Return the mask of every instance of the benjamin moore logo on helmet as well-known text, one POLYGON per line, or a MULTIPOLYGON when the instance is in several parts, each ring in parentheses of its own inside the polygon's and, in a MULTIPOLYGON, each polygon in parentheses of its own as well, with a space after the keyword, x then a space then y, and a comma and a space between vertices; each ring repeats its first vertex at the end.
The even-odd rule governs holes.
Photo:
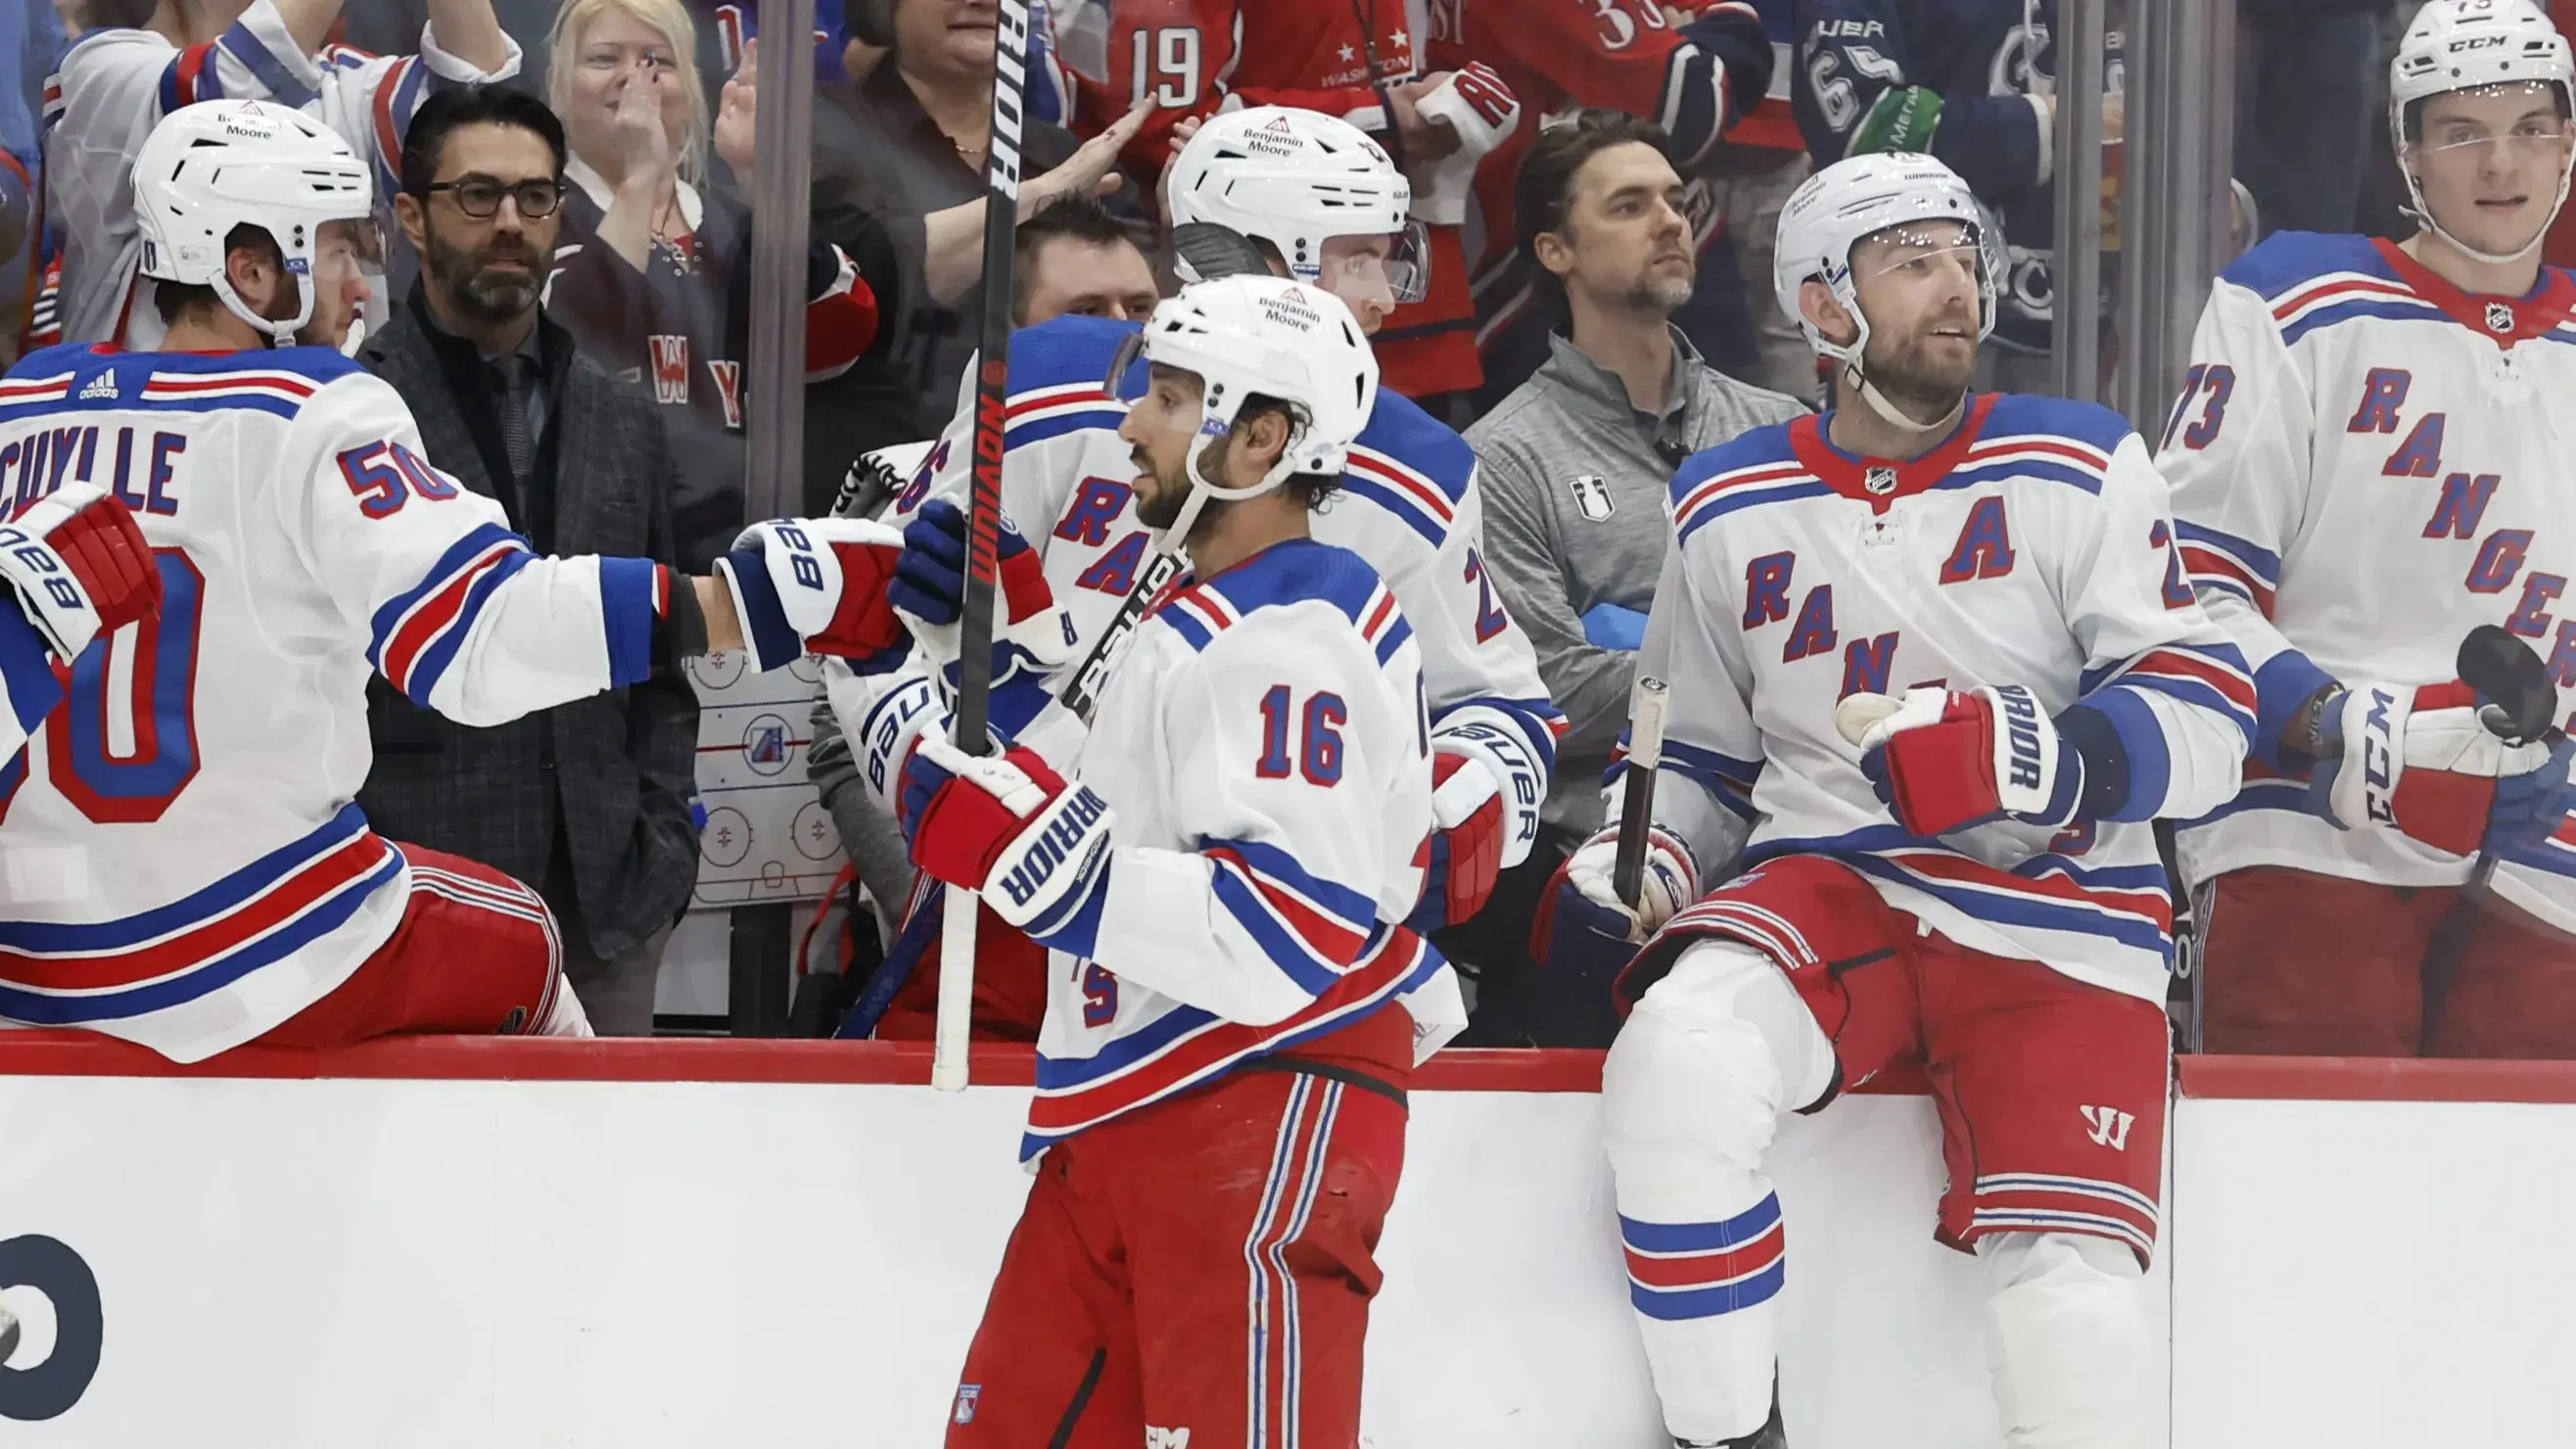
POLYGON ((1266 320, 1310 331, 1319 330, 1324 324, 1323 314, 1312 305, 1301 288, 1293 286, 1273 296, 1262 298, 1261 304, 1266 320))

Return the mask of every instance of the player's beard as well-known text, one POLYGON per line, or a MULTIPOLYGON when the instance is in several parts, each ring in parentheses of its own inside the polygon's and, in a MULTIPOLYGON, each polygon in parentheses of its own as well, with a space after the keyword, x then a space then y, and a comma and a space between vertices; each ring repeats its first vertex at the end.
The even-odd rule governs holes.
MULTIPOLYGON (((1178 520, 1193 490, 1186 453, 1180 468, 1167 473, 1143 450, 1130 450, 1140 475, 1150 474, 1155 481, 1152 495, 1138 497, 1138 517, 1147 527, 1167 532, 1178 520)), ((1222 477, 1230 434, 1213 439, 1206 450, 1202 465, 1210 476, 1222 477)), ((1226 506, 1221 500, 1210 500, 1193 523, 1193 532, 1205 527, 1210 519, 1226 506)))
POLYGON ((470 320, 490 326, 519 319, 537 305, 545 275, 545 261, 525 234, 497 234, 481 247, 453 246, 434 225, 425 228, 425 265, 452 306, 470 320), (527 269, 523 276, 494 271, 494 263, 515 260, 527 269))
POLYGON ((1875 334, 1864 354, 1864 373, 1869 383, 1890 402, 1910 416, 1937 418, 1948 413, 1974 380, 1976 350, 1972 339, 1961 360, 1953 363, 1934 355, 1929 346, 1933 327, 1946 324, 1963 327, 1971 340, 1975 334, 1975 318, 1948 316, 1927 319, 1915 333, 1900 342, 1875 334))

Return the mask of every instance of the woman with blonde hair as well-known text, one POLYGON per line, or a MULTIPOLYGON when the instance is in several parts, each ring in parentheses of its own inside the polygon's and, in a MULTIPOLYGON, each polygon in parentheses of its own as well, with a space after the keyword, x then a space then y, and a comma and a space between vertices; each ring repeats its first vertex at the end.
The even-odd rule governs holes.
MULTIPOLYGON (((743 388, 748 344, 750 216, 738 203, 704 184, 710 149, 739 175, 750 172, 756 87, 755 54, 748 52, 724 90, 722 115, 710 122, 690 17, 679 0, 565 0, 550 38, 549 103, 564 123, 570 156, 548 310, 602 368, 647 387, 662 408, 679 476, 675 497, 676 538, 683 565, 700 566, 724 548, 743 522, 743 388)), ((877 339, 880 295, 893 296, 896 258, 891 244, 873 236, 857 244, 858 259, 823 241, 808 249, 807 379, 816 380, 848 369, 877 339)))

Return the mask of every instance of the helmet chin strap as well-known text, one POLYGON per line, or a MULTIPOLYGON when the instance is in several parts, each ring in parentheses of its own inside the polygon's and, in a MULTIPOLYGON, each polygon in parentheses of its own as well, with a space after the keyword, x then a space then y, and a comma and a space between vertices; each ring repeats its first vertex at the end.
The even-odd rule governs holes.
POLYGON ((1843 359, 1842 378, 1874 412, 1891 425, 1904 430, 1927 433, 1945 433, 1953 426, 1965 407, 1968 395, 1964 390, 1951 408, 1938 419, 1928 423, 1916 419, 1905 413, 1869 380, 1857 355, 1843 359))
POLYGON ((1231 430, 1203 433, 1193 442, 1185 462, 1185 473, 1191 489, 1174 521, 1160 536, 1160 549, 1186 552, 1188 539, 1207 502, 1237 502, 1261 496, 1279 488, 1292 473, 1292 461, 1285 451, 1259 482, 1247 488, 1227 488, 1210 481, 1204 466, 1217 440, 1228 435, 1231 430))

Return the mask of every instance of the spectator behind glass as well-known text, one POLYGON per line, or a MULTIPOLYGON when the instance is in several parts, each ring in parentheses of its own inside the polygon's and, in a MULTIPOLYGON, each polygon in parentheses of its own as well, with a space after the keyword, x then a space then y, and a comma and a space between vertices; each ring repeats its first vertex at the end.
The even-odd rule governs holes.
MULTIPOLYGON (((2052 316, 2053 180, 2067 161, 2054 155, 2055 96, 2049 92, 2059 68, 2050 34, 2057 6, 2037 0, 1962 0, 1938 12, 1918 13, 1910 0, 1799 0, 1792 105, 1813 157, 1836 158, 1879 151, 1930 153, 1959 173, 1982 204, 1999 213, 2010 252, 2009 274, 1998 282, 2000 316, 1985 361, 1997 391, 2045 391, 2052 316)), ((2124 95, 2118 88, 2121 35, 2108 32, 2101 123, 2106 147, 2124 138, 2124 95)))
MULTIPOLYGON (((568 138, 567 186, 547 305, 588 356, 616 377, 645 385, 661 408, 681 475, 674 517, 681 562, 700 571, 728 546, 744 519, 744 389, 749 352, 750 216, 740 204, 703 189, 711 128, 694 58, 695 38, 678 0, 567 0, 550 39, 552 100, 568 138)), ((808 381, 847 370, 877 338, 880 286, 890 288, 897 262, 883 231, 860 221, 861 264, 822 239, 810 244, 806 272, 808 381)), ((755 51, 728 87, 722 143, 736 172, 749 172, 757 91, 755 51)))
MULTIPOLYGON (((1091 197, 1073 196, 1051 203, 1021 224, 1016 235, 1014 324, 1030 328, 1069 314, 1141 323, 1157 303, 1154 266, 1117 217, 1091 197)), ((812 714, 809 771, 862 885, 879 909, 881 938, 890 944, 914 876, 897 823, 875 806, 859 776, 829 697, 817 702, 812 714)), ((845 516, 876 517, 902 481, 889 473, 861 473, 838 511, 845 516)), ((825 662, 826 686, 853 680, 846 666, 825 662)), ((912 1023, 927 1034, 927 1016, 912 1023)))
MULTIPOLYGON (((150 28, 91 28, 64 56, 59 74, 62 110, 45 135, 47 217, 64 239, 61 315, 64 341, 116 342, 136 350, 154 347, 162 334, 157 312, 137 301, 150 290, 139 275, 140 241, 133 213, 132 161, 164 110, 214 98, 271 100, 307 111, 342 137, 388 192, 399 175, 399 137, 421 104, 450 86, 514 76, 522 55, 495 23, 490 0, 427 0, 428 25, 417 37, 420 54, 374 58, 318 54, 341 6, 337 0, 161 0, 148 14, 150 28)), ((119 20, 132 18, 132 9, 119 0, 119 20)))
MULTIPOLYGON (((505 507, 511 527, 547 554, 673 558, 674 465, 655 404, 638 389, 609 378, 538 305, 558 230, 565 133, 542 102, 511 89, 471 87, 444 92, 422 107, 406 140, 396 214, 421 262, 421 275, 386 327, 363 345, 358 360, 398 389, 412 408, 432 464, 505 507)), ((377 758, 359 800, 385 833, 477 860, 535 886, 562 923, 565 967, 601 1035, 649 1035, 660 952, 693 887, 698 853, 690 813, 697 729, 695 695, 676 674, 658 674, 642 684, 489 728, 466 729, 417 707, 379 681, 369 685, 369 724, 377 758)))
POLYGON ((1504 874, 1486 911, 1442 943, 1449 955, 1484 967, 1474 1030, 1479 1040, 1598 1046, 1610 1040, 1607 986, 1532 977, 1526 944, 1533 915, 1558 864, 1602 824, 1601 780, 1627 719, 1635 656, 1672 539, 1665 488, 1682 459, 1757 427, 1805 415, 1797 400, 1734 380, 1708 367, 1673 318, 1690 303, 1698 270, 1684 183, 1667 157, 1664 131, 1621 110, 1585 110, 1543 132, 1515 180, 1518 244, 1542 306, 1559 319, 1548 361, 1465 434, 1478 455, 1485 506, 1484 556, 1509 615, 1529 632, 1549 695, 1568 719, 1539 841, 1525 862, 1504 874))
MULTIPOLYGON (((865 218, 881 218, 903 258, 905 283, 892 365, 905 395, 889 402, 905 409, 901 427, 886 426, 867 446, 933 436, 954 412, 960 378, 978 342, 983 215, 997 8, 993 0, 893 0, 892 52, 855 85, 823 87, 818 93, 814 192, 816 234, 848 249, 865 218)), ((1110 167, 1151 108, 1142 103, 1090 141, 1079 143, 1063 128, 1031 120, 1019 140, 1024 173, 1039 173, 1021 188, 1020 218, 1067 194, 1104 194, 1121 186, 1110 167)))

